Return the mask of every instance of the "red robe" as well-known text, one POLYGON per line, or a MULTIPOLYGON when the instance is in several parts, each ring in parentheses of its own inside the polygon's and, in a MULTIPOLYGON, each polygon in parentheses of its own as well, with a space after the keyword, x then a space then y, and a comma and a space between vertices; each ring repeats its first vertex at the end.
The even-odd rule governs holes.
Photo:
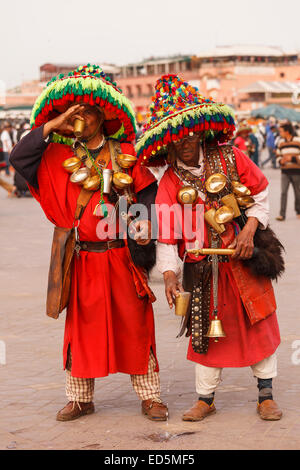
MULTIPOLYGON (((205 355, 193 352, 191 340, 188 349, 187 358, 192 361, 210 367, 240 367, 252 365, 268 357, 274 353, 280 342, 280 336, 276 312, 251 326, 239 293, 231 268, 231 263, 219 263, 218 304, 218 316, 222 322, 226 336, 217 342, 210 338, 208 351, 205 355)), ((241 182, 250 189, 253 196, 266 188, 268 183, 262 172, 258 168, 245 154, 234 147, 237 169, 241 182)), ((184 185, 170 167, 163 176, 160 182, 156 199, 156 205, 165 204, 171 206, 177 202, 176 198, 179 188, 184 185)), ((161 220, 158 241, 171 244, 178 244, 179 254, 182 259, 188 241, 184 235, 180 240, 176 239, 181 220, 176 220, 176 216, 171 228, 171 232, 169 238, 163 238, 161 230, 165 221, 161 220)), ((228 239, 223 236, 223 247, 229 246, 229 236, 233 234, 233 224, 226 224, 228 239)), ((204 235, 202 232, 203 247, 209 247, 206 224, 203 223, 204 235)), ((186 262, 193 262, 198 261, 204 257, 195 258, 192 254, 186 258, 186 262)), ((213 300, 211 296, 210 318, 213 318, 213 300)), ((222 162, 224 173, 226 170, 226 165, 222 156, 222 162)), ((197 204, 204 205, 203 201, 199 198, 197 204)), ((192 210, 196 212, 196 205, 192 210)))
MULTIPOLYGON (((150 347, 156 354, 153 309, 148 297, 140 299, 137 295, 126 249, 126 247, 110 249, 103 253, 81 251, 78 259, 75 254, 73 261, 70 298, 66 316, 63 354, 64 368, 66 363, 69 344, 72 352, 72 375, 76 377, 92 378, 106 376, 111 373, 147 374, 150 347)), ((62 162, 73 155, 70 147, 60 144, 50 144, 44 153, 38 172, 39 189, 30 188, 34 196, 38 200, 48 219, 57 226, 72 228, 77 199, 82 186, 70 182, 70 174, 62 166, 62 162)), ((98 238, 99 224, 105 226, 106 220, 93 215, 93 211, 99 200, 100 192, 96 191, 86 208, 79 225, 79 238, 83 241, 101 241, 110 237, 98 238)), ((133 184, 133 191, 137 193, 156 180, 148 169, 136 165, 132 170, 133 184)), ((121 144, 122 153, 134 154, 134 147, 130 144, 121 144)))

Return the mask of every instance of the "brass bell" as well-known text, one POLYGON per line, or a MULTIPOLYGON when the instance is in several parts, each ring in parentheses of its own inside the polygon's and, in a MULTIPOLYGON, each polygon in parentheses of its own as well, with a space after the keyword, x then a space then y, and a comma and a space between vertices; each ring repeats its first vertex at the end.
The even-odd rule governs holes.
POLYGON ((239 216, 241 215, 240 211, 239 206, 235 197, 233 193, 226 195, 220 199, 223 203, 223 204, 232 208, 234 212, 234 218, 239 216))
POLYGON ((116 172, 113 176, 113 182, 115 186, 119 189, 123 189, 129 186, 133 181, 132 177, 128 175, 125 173, 120 172, 116 172))
POLYGON ((226 185, 227 179, 225 175, 220 173, 215 173, 210 176, 206 181, 205 185, 208 192, 211 193, 216 194, 222 191, 226 185))
POLYGON ((216 212, 215 215, 215 219, 218 224, 224 224, 229 222, 233 220, 234 216, 234 211, 231 207, 227 206, 223 205, 225 206, 221 206, 216 212))
POLYGON ((240 206, 244 208, 248 208, 252 206, 255 202, 255 200, 250 196, 244 196, 242 197, 237 197, 237 201, 239 205, 240 206))
POLYGON ((99 188, 100 184, 100 179, 99 175, 93 175, 95 176, 91 176, 86 179, 83 184, 83 187, 88 190, 96 190, 99 188))
POLYGON ((88 168, 84 167, 80 168, 71 175, 70 180, 70 181, 74 183, 83 184, 86 179, 90 176, 90 171, 88 168))
POLYGON ((220 234, 224 232, 225 230, 225 226, 222 224, 218 224, 215 219, 216 210, 213 208, 212 208, 207 211, 204 214, 205 221, 211 226, 213 227, 216 232, 220 234))
POLYGON ((85 121, 80 119, 75 119, 73 126, 74 132, 74 134, 77 138, 82 137, 83 132, 85 127, 85 121))
POLYGON ((72 157, 67 159, 62 163, 62 165, 68 172, 72 173, 80 168, 81 164, 81 162, 80 158, 76 157, 72 157))
POLYGON ((215 315, 214 319, 212 320, 211 321, 208 331, 205 335, 206 337, 211 338, 215 338, 215 342, 218 342, 218 338, 221 337, 226 337, 226 335, 223 328, 221 320, 215 315))
POLYGON ((232 181, 233 191, 235 195, 239 197, 246 196, 250 196, 251 192, 246 186, 237 181, 232 181))
POLYGON ((184 186, 179 189, 179 190, 177 194, 177 199, 179 203, 184 204, 193 204, 197 201, 198 197, 198 192, 194 187, 190 186, 184 186))
POLYGON ((120 167, 125 168, 129 168, 135 165, 136 161, 137 161, 137 157, 134 156, 129 154, 118 154, 117 157, 117 161, 120 167))

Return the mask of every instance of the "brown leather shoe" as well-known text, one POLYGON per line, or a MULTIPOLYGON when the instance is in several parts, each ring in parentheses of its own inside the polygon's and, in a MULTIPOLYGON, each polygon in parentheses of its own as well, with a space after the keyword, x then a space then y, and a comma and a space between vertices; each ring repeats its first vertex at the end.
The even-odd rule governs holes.
POLYGON ((185 421, 200 421, 204 419, 206 417, 211 414, 214 414, 216 411, 214 404, 210 405, 201 400, 198 400, 191 409, 183 413, 182 420, 185 421))
POLYGON ((279 408, 275 401, 270 399, 266 399, 268 400, 264 400, 261 404, 257 404, 257 411, 261 418, 261 419, 274 421, 272 420, 280 420, 282 416, 282 412, 279 408))
POLYGON ((166 421, 168 417, 168 409, 166 405, 160 402, 157 402, 152 399, 147 399, 149 400, 143 400, 141 404, 142 409, 142 413, 147 416, 148 419, 155 421, 166 421))
POLYGON ((70 401, 64 408, 57 413, 56 420, 61 421, 69 421, 74 420, 82 416, 94 413, 94 411, 95 411, 93 402, 86 403, 80 402, 76 402, 70 401))

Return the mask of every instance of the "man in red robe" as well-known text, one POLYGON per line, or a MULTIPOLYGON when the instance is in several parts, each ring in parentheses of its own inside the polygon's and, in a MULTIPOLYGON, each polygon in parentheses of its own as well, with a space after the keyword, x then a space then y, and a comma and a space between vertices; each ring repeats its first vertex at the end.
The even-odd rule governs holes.
MULTIPOLYGON (((40 204, 47 217, 56 227, 71 228, 77 225, 76 253, 72 261, 70 296, 67 308, 63 353, 63 363, 66 370, 66 392, 69 402, 56 416, 59 421, 68 421, 94 412, 93 396, 95 378, 119 372, 130 374, 133 386, 142 403, 142 412, 151 420, 167 420, 167 408, 160 399, 160 388, 151 293, 141 269, 134 265, 127 244, 123 238, 126 228, 110 223, 119 200, 130 193, 132 200, 150 205, 156 193, 156 180, 148 169, 136 166, 126 169, 119 168, 113 149, 118 149, 119 154, 136 155, 131 142, 135 135, 134 118, 130 104, 114 83, 96 66, 84 66, 66 76, 60 76, 52 80, 34 106, 32 116, 33 130, 18 143, 11 156, 11 163, 28 182, 31 192, 40 204), (75 217, 82 188, 76 181, 81 171, 100 179, 98 187, 94 188, 78 224, 79 217, 75 217), (105 193, 102 183, 104 168, 116 173, 116 169, 124 172, 129 184, 125 192, 113 183, 110 193, 105 193), (87 153, 80 159, 67 139, 74 136, 74 119, 83 120, 85 125, 81 140, 81 146, 87 153), (65 168, 71 158, 80 164, 71 176, 65 168), (108 210, 99 213, 99 208, 108 210)), ((149 220, 137 222, 135 240, 141 247, 150 243, 149 220)))
POLYGON ((148 120, 137 149, 141 166, 163 164, 166 156, 169 165, 160 182, 156 199, 156 207, 159 225, 157 256, 158 269, 163 273, 167 300, 171 309, 181 291, 191 291, 191 302, 183 324, 190 339, 187 358, 196 363, 196 389, 199 399, 192 408, 184 413, 182 419, 188 421, 198 421, 215 412, 214 397, 224 367, 251 367, 259 388, 257 411, 262 419, 279 420, 282 414, 272 397, 272 379, 277 376, 276 359, 276 350, 280 342, 279 330, 275 311, 276 307, 271 281, 265 277, 255 275, 243 263, 252 258, 254 247, 254 237, 257 230, 266 230, 268 223, 268 181, 254 163, 239 149, 224 144, 231 137, 234 127, 231 110, 225 105, 208 100, 201 96, 198 91, 176 76, 168 75, 158 80, 148 120), (234 250, 232 258, 225 254, 216 255, 217 251, 226 248, 234 250), (215 318, 215 324, 223 326, 214 334, 209 326, 215 318), (178 255, 183 261, 183 286, 180 279, 181 269, 178 262, 178 255), (200 251, 206 248, 214 250, 210 258, 200 251), (233 192, 238 190, 248 195, 236 199, 233 192), (245 214, 240 212, 237 200, 246 207, 245 214), (218 342, 212 336, 219 336, 218 342))

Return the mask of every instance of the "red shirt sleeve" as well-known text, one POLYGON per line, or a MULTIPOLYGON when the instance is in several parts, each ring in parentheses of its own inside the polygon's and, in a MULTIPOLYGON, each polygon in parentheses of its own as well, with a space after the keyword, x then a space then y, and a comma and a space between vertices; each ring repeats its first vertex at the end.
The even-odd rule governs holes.
POLYGON ((235 147, 232 148, 234 152, 236 161, 237 171, 239 175, 241 183, 245 185, 251 192, 252 195, 256 195, 265 189, 269 184, 267 179, 262 172, 253 161, 242 152, 242 151, 235 147))
POLYGON ((247 150, 247 145, 246 147, 245 141, 242 137, 238 136, 234 141, 234 144, 238 149, 243 150, 247 150))

